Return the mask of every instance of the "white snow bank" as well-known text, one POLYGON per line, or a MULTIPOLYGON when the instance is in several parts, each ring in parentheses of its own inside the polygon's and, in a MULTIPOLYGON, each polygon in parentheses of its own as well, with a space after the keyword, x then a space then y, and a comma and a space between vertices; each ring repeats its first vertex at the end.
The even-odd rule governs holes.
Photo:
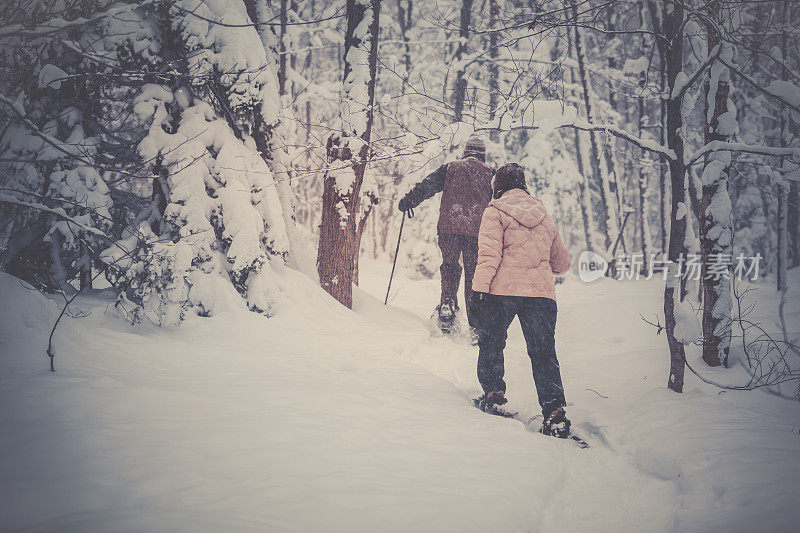
MULTIPOLYGON (((658 306, 662 283, 567 283, 559 287, 558 347, 572 420, 593 445, 588 451, 530 432, 516 421, 487 416, 471 407, 469 398, 476 393, 475 348, 443 339, 431 339, 424 324, 438 293, 438 280, 411 281, 395 273, 397 307, 386 309, 369 293, 382 298, 390 265, 361 263, 362 291, 355 291, 357 315, 343 308, 303 275, 283 267, 275 269, 276 284, 297 303, 285 306, 271 319, 236 308, 209 318, 190 317, 182 329, 168 330, 145 324, 132 327, 104 312, 108 302, 84 298, 76 306, 92 313, 84 319, 67 318, 56 333, 56 374, 48 373, 44 347, 57 306, 0 273, 0 406, 0 483, 12 488, 0 502, 0 523, 7 529, 74 531, 631 531, 790 530, 797 520, 800 437, 797 405, 760 392, 721 394, 687 376, 687 392, 681 397, 665 389, 667 361, 662 339, 637 316, 658 306)), ((506 373, 512 404, 529 417, 538 412, 527 358, 516 322, 508 343, 506 373)))

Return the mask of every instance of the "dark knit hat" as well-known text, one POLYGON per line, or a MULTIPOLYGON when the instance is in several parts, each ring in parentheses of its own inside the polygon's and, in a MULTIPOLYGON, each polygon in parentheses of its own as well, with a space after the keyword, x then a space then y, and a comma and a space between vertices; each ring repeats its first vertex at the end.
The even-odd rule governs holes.
POLYGON ((516 163, 508 163, 497 170, 494 177, 493 184, 493 194, 494 198, 500 198, 506 192, 513 189, 521 189, 527 191, 527 187, 525 179, 524 170, 522 166, 516 163))
POLYGON ((486 148, 484 142, 480 139, 476 137, 471 137, 466 143, 464 152, 465 156, 472 154, 484 157, 486 152, 486 148))

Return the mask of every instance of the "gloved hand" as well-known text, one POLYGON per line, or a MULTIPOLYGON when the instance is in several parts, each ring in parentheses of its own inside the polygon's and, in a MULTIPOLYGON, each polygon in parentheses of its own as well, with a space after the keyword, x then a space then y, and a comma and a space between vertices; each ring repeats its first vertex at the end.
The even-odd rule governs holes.
POLYGON ((475 304, 479 304, 485 302, 488 298, 488 294, 486 293, 476 291, 472 291, 470 298, 470 303, 475 304))
POLYGON ((410 210, 413 208, 412 207, 408 198, 407 197, 403 197, 399 202, 398 204, 398 208, 401 212, 405 212, 410 210))
POLYGON ((479 331, 486 324, 487 306, 489 298, 489 294, 481 292, 473 291, 471 292, 469 300, 469 325, 479 331))

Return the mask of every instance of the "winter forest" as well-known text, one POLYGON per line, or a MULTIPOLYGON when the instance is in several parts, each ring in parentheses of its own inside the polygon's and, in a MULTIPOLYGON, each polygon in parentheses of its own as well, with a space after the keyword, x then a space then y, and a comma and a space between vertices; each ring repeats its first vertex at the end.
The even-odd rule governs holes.
MULTIPOLYGON (((140 0, 0 0, 0 531, 706 531, 795 530, 800 482, 800 2, 792 0, 140 0), (567 272, 546 269, 559 306, 555 340, 571 439, 552 439, 545 430, 554 415, 542 399, 539 340, 530 340, 522 312, 499 342, 503 416, 489 416, 482 366, 492 348, 498 298, 519 296, 473 286, 467 251, 449 274, 441 226, 449 184, 419 196, 436 177, 449 180, 458 161, 476 161, 471 146, 478 146, 493 206, 515 192, 498 191, 503 166, 515 162, 524 170, 523 188, 554 223, 572 265, 567 272), (454 274, 453 328, 442 328, 446 277, 454 274)), ((487 202, 475 243, 478 279, 488 257, 487 202)), ((534 228, 514 214, 503 223, 498 255, 516 253, 508 227, 534 228)))

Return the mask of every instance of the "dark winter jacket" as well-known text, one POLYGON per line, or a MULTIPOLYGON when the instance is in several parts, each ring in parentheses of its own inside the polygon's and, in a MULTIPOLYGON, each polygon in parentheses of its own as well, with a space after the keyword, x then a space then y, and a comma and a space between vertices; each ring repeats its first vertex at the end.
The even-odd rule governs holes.
POLYGON ((413 208, 439 192, 443 192, 437 230, 440 235, 462 235, 478 237, 482 215, 492 197, 491 180, 493 172, 491 168, 475 157, 468 157, 442 166, 415 185, 404 198, 409 206, 413 208))

